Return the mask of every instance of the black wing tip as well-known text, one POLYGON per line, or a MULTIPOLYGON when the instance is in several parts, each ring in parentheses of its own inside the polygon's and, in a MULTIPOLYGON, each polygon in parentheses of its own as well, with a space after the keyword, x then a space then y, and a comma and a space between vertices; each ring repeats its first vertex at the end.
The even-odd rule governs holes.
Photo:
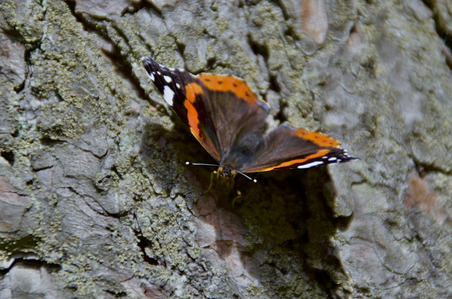
POLYGON ((349 162, 357 160, 361 160, 360 158, 352 157, 343 157, 340 162, 335 162, 338 163, 342 163, 349 162))
POLYGON ((143 64, 150 63, 156 63, 155 60, 154 60, 149 56, 145 56, 141 57, 141 62, 142 60, 143 64))
MULTIPOLYGON (((334 161, 330 161, 333 163, 343 163, 352 161, 357 160, 361 160, 361 159, 356 157, 350 156, 350 155, 347 150, 343 149, 339 149, 342 151, 338 154, 335 154, 330 157, 328 157, 329 162, 332 157, 338 159, 334 161)), ((327 163, 329 164, 331 163, 327 163)))
POLYGON ((355 160, 360 160, 359 158, 350 156, 350 155, 346 149, 341 149, 340 158, 341 158, 348 161, 355 160))
POLYGON ((150 73, 153 71, 160 69, 160 65, 154 60, 150 57, 145 57, 147 56, 143 57, 142 56, 141 60, 147 72, 150 73))

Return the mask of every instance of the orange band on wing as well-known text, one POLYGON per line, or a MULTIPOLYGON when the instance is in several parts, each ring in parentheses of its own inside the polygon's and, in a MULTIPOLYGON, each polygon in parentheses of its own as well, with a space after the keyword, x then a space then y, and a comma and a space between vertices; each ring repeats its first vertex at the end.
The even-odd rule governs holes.
POLYGON ((340 143, 337 141, 327 136, 320 133, 305 130, 296 128, 296 131, 290 133, 293 135, 308 141, 312 142, 318 146, 325 147, 337 147, 340 143))
POLYGON ((199 125, 199 121, 198 114, 196 110, 192 104, 188 101, 185 101, 184 105, 188 112, 187 115, 189 126, 192 133, 198 138, 202 139, 202 138, 199 133, 200 133, 198 125, 199 125))
POLYGON ((288 161, 277 165, 263 168, 258 167, 244 170, 245 173, 254 172, 263 172, 270 171, 276 169, 282 168, 289 167, 293 165, 301 164, 304 162, 326 155, 331 151, 327 149, 323 149, 313 154, 301 159, 297 159, 288 161))
POLYGON ((192 103, 194 103, 196 98, 197 93, 198 94, 202 94, 203 92, 202 88, 199 84, 195 83, 190 83, 185 86, 186 98, 192 103))
POLYGON ((198 78, 202 81, 209 91, 220 92, 231 92, 239 98, 244 100, 250 104, 255 105, 255 101, 258 101, 257 97, 254 94, 249 88, 247 84, 241 80, 238 79, 231 76, 227 76, 206 74, 199 74, 198 78))
POLYGON ((191 132, 204 148, 218 161, 220 160, 219 154, 213 145, 211 140, 202 135, 199 127, 200 122, 198 112, 194 106, 196 100, 196 96, 203 93, 203 88, 197 83, 190 83, 185 86, 186 98, 184 105, 187 110, 187 116, 189 127, 191 132))
POLYGON ((196 83, 191 83, 185 86, 186 98, 185 102, 184 100, 184 105, 187 110, 187 117, 190 129, 192 133, 198 140, 203 139, 200 135, 199 126, 198 128, 199 122, 198 113, 193 105, 195 101, 197 94, 201 94, 203 92, 201 86, 196 83))

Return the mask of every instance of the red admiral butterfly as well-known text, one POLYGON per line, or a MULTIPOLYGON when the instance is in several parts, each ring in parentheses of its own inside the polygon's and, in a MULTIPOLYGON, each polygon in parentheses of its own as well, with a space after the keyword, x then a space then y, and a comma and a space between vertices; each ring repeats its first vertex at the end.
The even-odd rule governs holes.
POLYGON ((218 75, 202 73, 195 76, 184 70, 166 68, 160 65, 150 58, 146 57, 141 60, 152 81, 167 102, 187 126, 195 137, 200 143, 219 164, 218 175, 227 178, 234 177, 236 173, 249 173, 270 171, 276 169, 304 169, 334 163, 342 163, 357 159, 349 155, 346 150, 338 148, 339 142, 322 134, 297 128, 287 123, 282 124, 265 136, 265 121, 269 111, 266 103, 256 97, 245 82, 233 76, 218 75))

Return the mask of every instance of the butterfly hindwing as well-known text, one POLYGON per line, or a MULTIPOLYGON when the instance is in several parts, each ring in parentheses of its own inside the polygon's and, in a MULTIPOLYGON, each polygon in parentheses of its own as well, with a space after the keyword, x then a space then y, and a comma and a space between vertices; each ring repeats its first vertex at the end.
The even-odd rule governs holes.
POLYGON ((206 89, 205 92, 207 101, 206 106, 208 106, 217 133, 220 146, 221 165, 227 165, 232 167, 241 163, 240 161, 248 158, 258 145, 262 138, 265 127, 265 120, 268 114, 268 109, 265 103, 257 98, 256 96, 243 81, 232 76, 228 76, 204 74, 200 74, 198 77, 204 84, 206 89))

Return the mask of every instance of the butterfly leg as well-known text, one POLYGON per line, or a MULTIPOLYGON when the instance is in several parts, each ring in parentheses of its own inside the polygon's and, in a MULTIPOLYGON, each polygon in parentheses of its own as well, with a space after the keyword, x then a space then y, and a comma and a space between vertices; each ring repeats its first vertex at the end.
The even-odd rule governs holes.
POLYGON ((233 198, 232 203, 232 208, 234 208, 235 203, 237 199, 238 199, 242 196, 241 192, 237 190, 237 195, 233 198))
MULTIPOLYGON (((209 187, 205 191, 200 194, 200 196, 204 196, 205 195, 211 190, 213 186, 214 176, 217 175, 215 170, 213 173, 212 171, 210 178, 210 182, 209 187)), ((194 198, 194 203, 198 203, 197 202, 199 198, 198 196, 195 200, 194 198)))
POLYGON ((229 190, 233 190, 234 188, 235 180, 233 176, 232 178, 228 178, 227 180, 227 184, 226 185, 229 190))
POLYGON ((214 180, 214 176, 216 176, 218 181, 219 173, 217 171, 213 171, 211 174, 210 179, 210 183, 208 189, 202 194, 206 194, 212 189, 214 180))

